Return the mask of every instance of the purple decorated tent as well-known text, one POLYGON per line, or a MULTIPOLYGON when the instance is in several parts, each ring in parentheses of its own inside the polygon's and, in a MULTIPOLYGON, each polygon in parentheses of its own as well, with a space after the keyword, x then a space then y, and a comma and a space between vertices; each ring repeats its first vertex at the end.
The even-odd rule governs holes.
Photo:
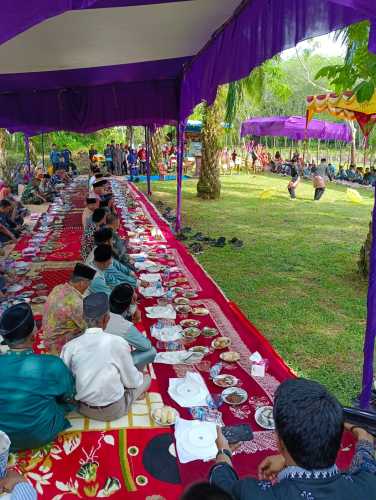
POLYGON ((278 116, 276 117, 257 117, 249 119, 243 122, 241 128, 241 138, 248 135, 259 136, 276 136, 287 137, 294 140, 314 139, 329 140, 335 140, 345 142, 351 142, 351 131, 348 125, 344 123, 336 123, 313 119, 309 123, 306 128, 306 118, 302 116, 278 116))
MULTIPOLYGON (((211 104, 215 98, 218 85, 243 78, 255 67, 279 52, 295 45, 301 40, 327 33, 365 19, 371 21, 370 49, 376 52, 376 2, 372 0, 2 0, 1 5, 0 28, 0 127, 32 134, 55 130, 87 132, 106 127, 126 124, 152 126, 175 122, 178 133, 178 160, 177 229, 180 224, 184 121, 202 99, 211 104)), ((376 295, 376 241, 372 253, 368 320, 376 321, 376 301, 371 297, 376 295)), ((373 228, 376 230, 376 211, 373 228)))

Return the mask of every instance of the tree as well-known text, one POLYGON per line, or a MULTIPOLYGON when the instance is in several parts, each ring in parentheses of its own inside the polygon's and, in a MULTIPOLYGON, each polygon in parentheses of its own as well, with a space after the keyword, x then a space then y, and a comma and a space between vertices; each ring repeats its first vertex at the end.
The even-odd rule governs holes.
POLYGON ((5 129, 4 128, 0 128, 0 169, 3 175, 5 170, 6 164, 6 149, 7 133, 5 129))
POLYGON ((203 199, 218 199, 220 196, 221 188, 220 177, 219 160, 221 148, 220 137, 222 132, 220 106, 217 98, 210 107, 206 102, 203 106, 202 146, 202 162, 199 179, 197 185, 197 196, 203 199))
POLYGON ((164 139, 164 132, 163 128, 157 128, 151 135, 151 140, 150 138, 151 146, 151 156, 150 161, 151 165, 151 169, 153 173, 158 173, 158 167, 162 160, 162 150, 164 139))

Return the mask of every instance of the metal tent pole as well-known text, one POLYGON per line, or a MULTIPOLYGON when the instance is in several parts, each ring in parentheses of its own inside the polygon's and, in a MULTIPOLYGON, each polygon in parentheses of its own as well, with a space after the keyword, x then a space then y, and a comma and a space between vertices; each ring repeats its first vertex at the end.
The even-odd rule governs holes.
POLYGON ((372 224, 372 238, 370 256, 370 265, 367 304, 367 321, 364 345, 364 357, 363 372, 362 391, 359 400, 360 408, 364 409, 369 406, 371 397, 373 382, 374 371, 373 367, 376 330, 376 202, 373 209, 372 224))
POLYGON ((176 219, 176 223, 175 228, 176 232, 180 231, 181 227, 181 217, 182 195, 182 189, 183 167, 183 158, 184 150, 183 152, 184 144, 184 133, 185 127, 183 122, 179 121, 176 129, 177 133, 177 198, 176 219))

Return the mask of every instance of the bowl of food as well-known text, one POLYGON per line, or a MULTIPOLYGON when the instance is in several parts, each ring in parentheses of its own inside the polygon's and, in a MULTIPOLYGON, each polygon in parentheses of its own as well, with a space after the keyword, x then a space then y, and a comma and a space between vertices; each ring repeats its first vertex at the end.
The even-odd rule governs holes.
POLYGON ((180 326, 184 327, 182 328, 193 327, 197 327, 201 324, 200 323, 198 320, 190 319, 185 319, 181 321, 180 322, 180 326))
POLYGON ((230 405, 236 406, 242 404, 247 401, 248 397, 248 396, 247 392, 243 389, 234 387, 230 387, 222 391, 222 395, 223 401, 230 405))
POLYGON ((191 340, 197 338, 201 333, 200 329, 194 327, 191 327, 184 329, 182 333, 183 338, 187 340, 191 340))
POLYGON ((190 303, 189 299, 183 297, 179 297, 174 299, 174 303, 178 305, 189 305, 190 303))
POLYGON ((176 283, 179 284, 186 282, 187 282, 187 278, 185 277, 176 277, 175 280, 176 283))
POLYGON ((207 326, 202 329, 202 333, 204 336, 205 337, 209 338, 217 336, 219 333, 217 329, 215 328, 207 327, 207 326))
POLYGON ((257 424, 261 427, 268 430, 274 430, 275 428, 275 424, 273 414, 273 407, 271 406, 258 407, 255 413, 255 419, 257 424))
POLYGON ((193 308, 192 311, 193 314, 199 316, 205 316, 209 314, 209 310, 203 307, 195 307, 197 308, 193 308))
POLYGON ((47 298, 47 296, 37 296, 35 297, 30 301, 34 304, 41 304, 46 302, 47 298))
POLYGON ((219 375, 213 379, 213 383, 219 387, 225 388, 232 387, 236 386, 237 385, 239 381, 235 376, 227 374, 221 374, 219 375))
POLYGON ((176 305, 175 310, 180 314, 187 314, 191 312, 191 307, 188 305, 176 305))
POLYGON ((220 354, 220 359, 226 362, 236 362, 240 360, 240 355, 238 352, 234 351, 229 351, 220 354))
POLYGON ((224 349, 230 346, 231 344, 231 339, 227 337, 219 337, 215 339, 212 342, 211 346, 215 349, 224 349))
POLYGON ((161 426, 167 426, 174 425, 179 416, 179 414, 176 409, 169 406, 163 406, 163 407, 155 409, 152 411, 151 415, 154 422, 161 426))

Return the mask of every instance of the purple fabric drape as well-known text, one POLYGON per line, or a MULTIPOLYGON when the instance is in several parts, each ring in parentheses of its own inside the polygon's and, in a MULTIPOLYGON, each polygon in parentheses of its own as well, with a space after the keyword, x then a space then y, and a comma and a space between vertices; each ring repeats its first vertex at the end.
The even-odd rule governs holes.
POLYGON ((372 240, 370 256, 370 264, 368 290, 367 305, 367 324, 363 351, 364 351, 363 377, 362 392, 359 400, 360 406, 363 410, 368 407, 370 402, 374 376, 374 370, 373 366, 374 362, 374 355, 376 331, 376 202, 373 209, 372 226, 372 240))
POLYGON ((299 0, 247 0, 242 6, 225 27, 217 32, 206 46, 185 69, 182 84, 180 113, 182 118, 188 116, 202 98, 210 104, 214 100, 218 85, 243 78, 249 74, 252 69, 281 51, 294 46, 301 40, 329 32, 370 17, 371 13, 376 20, 376 2, 368 2, 368 0, 336 0, 336 4, 329 0, 317 0, 313 1, 299 0))
POLYGON ((303 140, 307 138, 327 140, 336 140, 344 142, 351 142, 351 131, 348 125, 344 123, 336 123, 313 119, 309 123, 306 129, 306 118, 302 116, 285 116, 283 117, 257 117, 247 120, 242 123, 241 132, 241 138, 247 135, 262 136, 281 136, 290 138, 296 140, 303 140))

